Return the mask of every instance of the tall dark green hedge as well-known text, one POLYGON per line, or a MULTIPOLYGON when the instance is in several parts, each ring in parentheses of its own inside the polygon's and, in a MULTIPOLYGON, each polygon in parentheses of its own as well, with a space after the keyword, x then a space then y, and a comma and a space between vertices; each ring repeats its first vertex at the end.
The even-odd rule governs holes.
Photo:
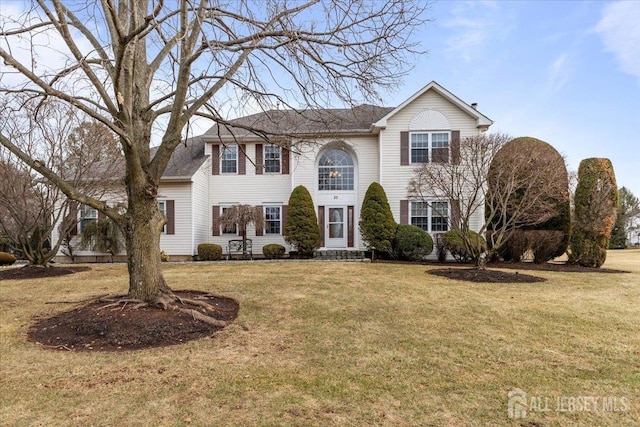
POLYGON ((300 185, 295 188, 291 194, 288 204, 288 217, 284 229, 284 237, 286 242, 294 246, 300 255, 309 256, 313 254, 314 250, 320 247, 321 243, 321 236, 317 218, 311 196, 306 187, 300 185))
POLYGON ((382 186, 378 182, 373 182, 368 188, 363 201, 360 217, 359 228, 365 244, 370 250, 375 250, 381 252, 391 252, 397 225, 393 217, 386 194, 382 186))
MULTIPOLYGON (((532 207, 528 213, 530 217, 537 215, 542 219, 540 223, 519 228, 521 234, 511 232, 507 241, 499 252, 508 260, 518 261, 522 253, 531 250, 534 254, 534 262, 539 263, 544 263, 565 253, 569 243, 571 217, 568 174, 564 160, 558 151, 548 143, 532 137, 520 137, 509 142, 500 149, 492 161, 491 167, 494 171, 507 162, 513 162, 515 158, 521 159, 523 152, 527 157, 527 161, 521 170, 523 175, 518 180, 526 185, 528 174, 544 174, 554 181, 544 185, 544 197, 540 197, 540 201, 537 213, 536 207, 532 207), (548 214, 548 206, 553 206, 554 215, 545 219, 548 214)), ((511 193, 514 200, 524 194, 529 194, 521 189, 516 189, 511 193)), ((490 223, 489 230, 500 228, 500 224, 494 221, 494 225, 490 223)), ((490 173, 489 179, 499 175, 490 173)), ((511 217, 511 213, 507 211, 506 216, 511 217)), ((537 196, 536 192, 529 192, 537 196)))
POLYGON ((574 221, 570 245, 570 256, 569 261, 587 267, 599 267, 606 261, 606 250, 608 246, 610 236, 616 220, 618 204, 618 192, 613 167, 609 159, 603 158, 591 158, 583 160, 580 164, 578 172, 578 183, 574 200, 575 208, 574 221))

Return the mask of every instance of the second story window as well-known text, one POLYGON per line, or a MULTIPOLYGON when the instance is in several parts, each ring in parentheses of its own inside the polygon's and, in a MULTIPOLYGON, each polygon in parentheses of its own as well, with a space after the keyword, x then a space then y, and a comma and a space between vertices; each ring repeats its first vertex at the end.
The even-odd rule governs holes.
POLYGON ((281 151, 279 146, 275 145, 266 145, 264 148, 264 168, 266 173, 280 173, 281 167, 281 151))
POLYGON ((344 151, 339 149, 331 149, 322 154, 319 161, 318 172, 318 180, 319 190, 323 191, 330 190, 354 190, 354 162, 350 155, 344 151))
POLYGON ((222 148, 221 159, 221 165, 220 169, 221 173, 237 173, 238 148, 235 144, 231 146, 227 146, 222 148))
POLYGON ((445 163, 449 161, 450 132, 414 132, 410 134, 411 150, 411 163, 429 163, 427 162, 445 163))

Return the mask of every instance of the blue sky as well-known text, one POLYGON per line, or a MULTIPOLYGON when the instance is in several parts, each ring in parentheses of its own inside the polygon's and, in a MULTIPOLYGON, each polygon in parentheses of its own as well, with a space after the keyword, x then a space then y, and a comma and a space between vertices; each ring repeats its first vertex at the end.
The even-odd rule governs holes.
POLYGON ((430 52, 421 58, 401 89, 385 98, 385 104, 396 106, 430 81, 435 80, 468 103, 477 102, 479 110, 496 122, 490 129, 516 136, 532 136, 548 142, 567 158, 570 169, 577 170, 580 160, 590 157, 608 157, 613 163, 618 185, 630 188, 636 196, 640 196, 640 0, 617 2, 589 1, 442 1, 434 3, 426 13, 433 20, 422 32, 423 47, 430 52))

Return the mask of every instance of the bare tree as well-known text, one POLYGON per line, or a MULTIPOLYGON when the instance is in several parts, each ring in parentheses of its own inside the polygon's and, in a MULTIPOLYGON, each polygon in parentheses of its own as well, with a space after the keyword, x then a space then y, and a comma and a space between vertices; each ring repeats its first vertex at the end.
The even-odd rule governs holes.
POLYGON ((508 161, 492 166, 497 154, 513 138, 504 134, 487 134, 461 139, 459 153, 453 153, 451 162, 440 163, 436 162, 422 164, 415 169, 415 174, 408 186, 408 192, 410 196, 428 203, 435 199, 448 199, 452 205, 451 227, 460 231, 460 236, 467 252, 477 266, 483 266, 485 259, 500 249, 514 229, 539 224, 556 214, 555 204, 545 199, 553 187, 562 181, 553 168, 540 167, 542 163, 530 161, 535 153, 520 151, 511 156, 508 161), (469 232, 474 221, 478 222, 476 231, 481 235, 489 235, 489 253, 484 253, 484 245, 469 232))
MULTIPOLYGON (((76 111, 63 103, 55 100, 40 101, 24 95, 15 99, 21 102, 17 105, 0 104, 0 118, 2 133, 8 135, 12 141, 39 164, 57 173, 67 181, 93 197, 99 197, 109 188, 105 183, 104 174, 111 174, 109 168, 114 165, 115 157, 104 157, 104 146, 113 145, 113 135, 108 134, 103 125, 96 125, 93 134, 71 140, 75 134, 87 124, 82 122, 76 111), (103 164, 107 167, 101 177, 95 170, 98 164, 103 164), (100 153, 94 153, 99 146, 100 153)), ((77 226, 77 208, 60 189, 52 185, 5 148, 0 146, 0 230, 13 248, 34 265, 46 266, 57 253, 65 239, 77 226), (52 232, 57 227, 56 240, 52 239, 52 232)))
POLYGON ((88 196, 31 156, 4 134, 0 135, 0 142, 26 163, 57 185, 68 197, 100 210, 119 225, 125 237, 130 279, 129 297, 165 307, 177 300, 162 276, 159 243, 161 230, 166 220, 159 210, 156 200, 160 178, 181 138, 181 130, 195 116, 207 117, 222 127, 229 124, 225 107, 230 99, 260 109, 278 105, 293 108, 300 104, 312 107, 338 102, 354 104, 377 97, 381 89, 394 88, 409 69, 411 56, 417 53, 413 35, 426 22, 422 16, 427 4, 421 0, 364 1, 338 0, 291 2, 287 0, 267 0, 258 7, 253 1, 180 0, 166 3, 160 0, 104 0, 95 2, 39 1, 33 9, 19 16, 19 23, 13 17, 4 17, 0 55, 5 64, 0 90, 6 97, 19 91, 37 97, 53 97, 63 100, 108 127, 118 135, 126 161, 126 183, 127 207, 124 213, 101 201, 88 196), (53 53, 65 52, 64 60, 57 64, 43 63, 38 56, 43 50, 40 37, 48 37, 53 53), (153 128, 162 128, 160 145, 153 155, 150 147, 153 128), (24 77, 17 83, 10 73, 24 77))

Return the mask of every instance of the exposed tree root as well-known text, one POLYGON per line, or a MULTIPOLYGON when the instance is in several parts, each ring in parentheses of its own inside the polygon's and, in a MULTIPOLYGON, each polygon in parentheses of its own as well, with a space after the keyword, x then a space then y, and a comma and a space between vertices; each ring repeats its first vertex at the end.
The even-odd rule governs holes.
MULTIPOLYGON (((159 294, 152 302, 146 302, 136 298, 108 297, 102 296, 90 299, 109 303, 96 309, 98 311, 110 308, 123 310, 129 304, 136 304, 131 308, 136 309, 151 306, 157 307, 165 310, 172 310, 181 312, 190 315, 195 319, 216 327, 223 327, 227 326, 228 322, 216 319, 205 313, 215 313, 215 308, 208 303, 204 301, 199 300, 198 297, 192 298, 182 298, 170 291, 159 294), (188 308, 184 306, 194 306, 202 309, 188 308)), ((206 298, 206 295, 201 298, 206 298)))

